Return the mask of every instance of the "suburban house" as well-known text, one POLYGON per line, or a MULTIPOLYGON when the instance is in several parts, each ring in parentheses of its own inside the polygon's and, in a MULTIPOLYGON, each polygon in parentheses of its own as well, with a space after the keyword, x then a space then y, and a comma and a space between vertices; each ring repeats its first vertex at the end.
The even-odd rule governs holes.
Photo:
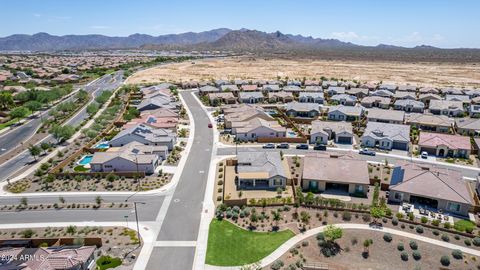
POLYGON ((137 126, 131 127, 123 130, 118 133, 115 137, 111 139, 109 143, 111 147, 119 147, 127 144, 131 142, 139 142, 146 145, 163 145, 168 147, 168 150, 172 150, 176 142, 176 133, 168 129, 156 129, 143 124, 138 124, 137 126))
POLYGON ((237 122, 246 122, 255 118, 260 118, 269 121, 274 120, 274 118, 268 114, 260 107, 248 104, 241 104, 237 106, 233 105, 221 107, 224 114, 224 122, 225 128, 232 128, 232 123, 237 122))
POLYGON ((306 103, 314 103, 323 104, 324 102, 324 96, 323 92, 300 92, 298 98, 299 102, 306 103))
POLYGON ((302 89, 300 86, 294 85, 288 85, 284 87, 283 90, 284 91, 288 92, 297 93, 303 90, 302 89))
POLYGON ((353 106, 356 104, 357 100, 358 99, 354 96, 346 94, 336 94, 330 97, 330 101, 338 105, 353 106))
POLYGON ((339 82, 338 84, 338 81, 329 80, 331 81, 326 80, 324 81, 322 81, 322 87, 325 88, 332 87, 330 86, 334 87, 338 86, 339 82))
POLYGON ((401 111, 392 110, 388 110, 373 108, 367 110, 367 116, 368 122, 379 122, 384 123, 399 124, 403 124, 404 122, 405 112, 401 111))
POLYGON ((262 93, 260 92, 240 92, 239 94, 239 98, 240 102, 245 103, 251 103, 249 104, 258 103, 262 103, 264 99, 264 97, 262 93))
POLYGON ((163 108, 178 109, 181 105, 177 102, 172 102, 171 98, 158 96, 154 98, 147 98, 142 100, 139 105, 135 106, 139 111, 152 110, 163 108))
POLYGON ((315 144, 327 144, 329 140, 334 140, 335 143, 349 144, 353 144, 353 131, 351 123, 347 122, 329 122, 316 120, 311 123, 312 127, 310 133, 310 143, 315 144))
POLYGON ((367 88, 351 88, 346 90, 346 94, 352 95, 357 97, 357 99, 361 99, 369 95, 369 89, 367 88))
POLYGON ((318 86, 322 83, 320 81, 310 80, 305 80, 304 83, 305 86, 318 86))
POLYGON ((232 92, 236 93, 239 92, 239 87, 238 89, 237 85, 227 84, 223 85, 221 85, 220 88, 222 92, 232 92))
POLYGON ((267 92, 265 93, 272 92, 279 92, 281 90, 279 85, 277 84, 269 84, 267 85, 263 85, 262 90, 262 92, 267 92))
POLYGON ((464 104, 470 104, 471 102, 471 100, 469 96, 467 95, 446 95, 445 98, 445 100, 450 101, 459 101, 463 103, 464 104))
POLYGON ((378 88, 378 89, 383 90, 387 90, 393 93, 397 90, 397 86, 396 85, 388 84, 380 84, 378 88))
POLYGON ((242 152, 244 151, 238 153, 237 157, 235 181, 236 183, 237 189, 252 189, 275 190, 279 188, 283 189, 290 184, 291 178, 288 164, 286 159, 282 159, 279 152, 242 152))
POLYGON ((147 174, 151 174, 155 172, 156 167, 160 164, 161 160, 166 158, 168 153, 168 147, 163 145, 147 145, 137 142, 132 142, 120 147, 113 147, 104 152, 95 152, 92 159, 91 163, 89 164, 92 172, 143 172, 147 174))
POLYGON ((445 95, 462 95, 464 94, 462 90, 463 89, 453 88, 442 88, 444 89, 440 89, 441 93, 445 95))
POLYGON ((394 109, 397 110, 401 110, 407 112, 414 112, 423 113, 425 106, 423 102, 410 99, 400 99, 395 101, 394 105, 394 109))
POLYGON ((422 102, 427 105, 433 100, 442 100, 442 99, 439 95, 435 94, 431 94, 427 93, 425 94, 420 94, 418 100, 422 102))
POLYGON ((360 196, 365 196, 368 192, 368 187, 370 183, 367 162, 362 160, 358 160, 348 155, 333 155, 314 153, 316 154, 306 154, 304 158, 302 177, 302 186, 303 190, 308 190, 314 192, 328 192, 333 190, 336 195, 339 191, 353 195, 360 196))
POLYGON ((311 92, 322 92, 323 94, 323 88, 321 86, 311 85, 307 85, 304 89, 304 91, 311 92))
POLYGON ((200 87, 199 90, 199 94, 201 95, 205 95, 211 93, 220 92, 220 89, 216 87, 209 85, 205 85, 207 86, 200 87))
POLYGON ((259 138, 286 138, 286 128, 279 125, 277 121, 269 121, 259 118, 255 118, 245 122, 236 122, 232 123, 232 134, 236 135, 236 139, 242 141, 255 141, 259 138))
POLYGON ((333 86, 329 86, 327 90, 328 95, 331 96, 338 94, 345 94, 345 87, 333 86))
POLYGON ((246 92, 259 91, 260 91, 260 89, 257 85, 253 84, 244 84, 241 86, 241 90, 246 92))
POLYGON ((469 136, 479 136, 480 134, 480 119, 476 118, 460 118, 455 120, 458 135, 459 134, 469 136))
POLYGON ((469 108, 469 113, 470 117, 474 117, 476 118, 480 117, 480 104, 476 103, 478 104, 471 104, 469 108))
POLYGON ((370 92, 370 96, 374 96, 385 97, 390 98, 394 96, 394 93, 388 90, 384 89, 379 89, 381 90, 377 90, 373 92, 370 92))
POLYGON ((391 101, 391 99, 387 97, 373 96, 367 96, 361 100, 361 104, 363 107, 370 108, 375 107, 384 109, 388 109, 390 105, 391 101))
POLYGON ((218 87, 220 87, 220 86, 229 84, 231 82, 228 80, 219 79, 215 81, 215 85, 218 87))
POLYGON ((463 105, 464 104, 460 101, 456 101, 438 100, 431 100, 430 102, 429 109, 431 113, 439 115, 456 116, 463 116, 463 115, 465 111, 463 105))
POLYGON ((354 121, 359 119, 363 116, 364 112, 364 111, 363 107, 359 106, 347 106, 339 105, 337 106, 333 106, 329 108, 328 114, 328 118, 329 120, 340 121, 354 121))
POLYGON ((31 248, 21 246, 23 247, 5 247, 0 248, 0 269, 5 270, 35 270, 39 269, 44 270, 89 270, 95 268, 95 254, 96 246, 63 246, 31 248))
POLYGON ((208 97, 211 105, 213 106, 217 106, 221 104, 235 104, 236 102, 236 98, 233 94, 232 92, 220 92, 218 93, 212 93, 208 94, 208 97))
POLYGON ((419 89, 419 93, 422 94, 433 94, 437 95, 441 93, 440 92, 438 89, 431 87, 423 87, 419 89))
POLYGON ((307 103, 292 102, 285 104, 285 108, 287 116, 295 118, 317 118, 320 112, 320 105, 316 103, 307 103))
POLYGON ((415 92, 417 91, 417 87, 413 85, 399 85, 398 87, 398 91, 415 92))
POLYGON ((284 103, 291 102, 295 99, 294 98, 292 94, 293 93, 282 91, 278 92, 269 92, 268 94, 268 98, 269 102, 280 102, 284 103))
POLYGON ((452 157, 469 158, 471 151, 471 146, 470 137, 458 135, 445 134, 441 133, 435 133, 421 132, 420 135, 418 145, 420 148, 420 152, 426 151, 429 154, 441 157, 452 157))
POLYGON ((133 127, 139 124, 143 124, 150 127, 155 128, 162 128, 176 130, 176 129, 178 122, 178 118, 176 117, 157 117, 153 115, 146 114, 142 114, 139 118, 135 118, 126 123, 122 128, 126 129, 127 128, 133 127))
POLYGON ((440 210, 454 215, 467 216, 470 209, 473 203, 473 199, 465 181, 464 181, 460 172, 427 164, 420 164, 408 162, 404 163, 394 168, 392 174, 391 182, 389 188, 390 192, 388 198, 389 202, 400 203, 405 202, 413 204, 417 207, 422 207, 436 211, 440 210))
POLYGON ((144 115, 151 116, 149 115, 159 118, 177 118, 178 120, 179 116, 178 113, 174 110, 169 109, 165 108, 158 108, 160 109, 152 110, 147 110, 140 113, 140 117, 146 116, 144 115))
POLYGON ((372 122, 368 122, 367 126, 363 135, 361 138, 362 145, 368 147, 374 147, 387 150, 395 149, 402 150, 408 150, 410 141, 410 126, 406 125, 372 122))
POLYGON ((473 99, 473 98, 480 97, 480 89, 464 89, 464 94, 468 95, 469 97, 473 99))
POLYGON ((411 126, 416 128, 422 131, 429 131, 445 133, 449 133, 453 127, 454 121, 453 119, 443 115, 436 115, 416 113, 406 114, 405 122, 411 126))
POLYGON ((412 100, 416 100, 416 93, 412 92, 402 91, 398 91, 393 95, 394 100, 401 100, 405 99, 412 100))

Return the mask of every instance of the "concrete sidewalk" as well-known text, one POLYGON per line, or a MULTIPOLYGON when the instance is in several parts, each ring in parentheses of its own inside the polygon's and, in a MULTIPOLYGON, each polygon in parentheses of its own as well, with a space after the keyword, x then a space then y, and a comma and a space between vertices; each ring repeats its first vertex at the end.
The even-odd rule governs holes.
MULTIPOLYGON (((478 250, 450 243, 416 234, 390 228, 375 229, 365 224, 357 224, 341 223, 332 225, 345 229, 367 230, 376 231, 383 233, 389 233, 393 235, 401 236, 435 245, 451 249, 457 249, 469 254, 476 256, 480 256, 480 250, 478 250)), ((307 231, 301 234, 298 234, 284 243, 272 253, 260 261, 260 266, 265 267, 281 257, 284 254, 297 244, 305 239, 316 235, 324 230, 328 226, 322 226, 307 231)), ((206 264, 205 269, 210 270, 217 270, 240 269, 240 266, 232 267, 226 267, 207 265, 206 264)))

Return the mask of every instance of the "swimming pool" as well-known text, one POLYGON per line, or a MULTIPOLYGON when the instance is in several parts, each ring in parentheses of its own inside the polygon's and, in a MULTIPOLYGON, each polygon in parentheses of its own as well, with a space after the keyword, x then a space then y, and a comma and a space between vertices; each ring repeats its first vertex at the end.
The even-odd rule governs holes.
POLYGON ((91 160, 92 162, 93 156, 91 155, 86 155, 82 157, 78 162, 79 165, 86 165, 90 164, 91 160))
POLYGON ((287 131, 286 137, 290 138, 294 138, 298 136, 297 135, 295 132, 291 131, 287 131))
POLYGON ((107 149, 111 146, 109 146, 109 142, 102 142, 98 144, 94 147, 97 149, 107 149))

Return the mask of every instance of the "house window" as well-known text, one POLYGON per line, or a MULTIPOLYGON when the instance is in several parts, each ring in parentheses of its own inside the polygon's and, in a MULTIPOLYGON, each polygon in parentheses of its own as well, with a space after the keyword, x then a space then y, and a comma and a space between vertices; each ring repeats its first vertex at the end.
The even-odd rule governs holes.
POLYGON ((112 168, 112 165, 106 165, 103 167, 108 168, 112 168))
POLYGON ((403 193, 397 192, 395 192, 394 196, 395 200, 400 200, 398 201, 403 200, 403 193))
POLYGON ((363 193, 364 191, 364 186, 362 185, 356 185, 355 187, 355 191, 358 192, 363 193))
POLYGON ((460 204, 456 203, 449 202, 447 205, 447 207, 448 211, 455 212, 459 212, 460 210, 460 204))
POLYGON ((277 186, 282 186, 283 184, 283 183, 282 179, 274 179, 274 185, 277 186))

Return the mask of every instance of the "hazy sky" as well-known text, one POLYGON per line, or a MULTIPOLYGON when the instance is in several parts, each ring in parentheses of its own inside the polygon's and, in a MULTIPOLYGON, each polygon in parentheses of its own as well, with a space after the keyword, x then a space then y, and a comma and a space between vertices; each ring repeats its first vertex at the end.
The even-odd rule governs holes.
POLYGON ((225 0, 172 0, 166 1, 158 0, 32 0, 0 0, 0 37, 18 33, 29 34, 44 32, 57 35, 74 34, 101 34, 113 36, 126 36, 136 33, 156 35, 193 31, 197 32, 223 27, 234 29, 246 28, 272 32, 278 30, 284 33, 299 34, 325 38, 334 38, 359 44, 376 45, 380 43, 407 46, 426 44, 442 47, 473 47, 480 48, 480 0, 400 0, 396 1, 384 0, 328 0, 243 0, 239 1, 225 0))

